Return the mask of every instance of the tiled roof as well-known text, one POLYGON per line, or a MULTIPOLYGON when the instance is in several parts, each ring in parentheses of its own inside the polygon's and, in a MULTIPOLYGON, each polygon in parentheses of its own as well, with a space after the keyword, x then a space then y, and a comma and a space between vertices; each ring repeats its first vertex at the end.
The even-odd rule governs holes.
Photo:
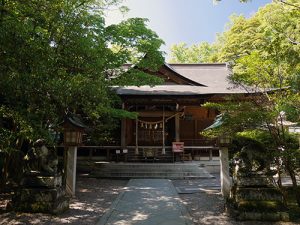
POLYGON ((168 85, 146 86, 132 86, 120 87, 116 88, 117 94, 122 95, 177 95, 184 96, 193 95, 216 94, 225 94, 244 93, 248 93, 246 90, 239 88, 234 87, 229 81, 228 78, 230 71, 228 68, 226 63, 215 63, 211 64, 164 64, 173 70, 181 76, 187 78, 187 79, 204 86, 180 85, 172 84, 174 85, 168 85))
POLYGON ((169 66, 173 68, 176 72, 187 78, 196 82, 199 83, 203 84, 209 87, 228 87, 230 86, 228 78, 230 71, 227 66, 226 63, 216 63, 212 64, 169 64, 169 66))
POLYGON ((219 87, 206 87, 200 86, 180 85, 158 85, 153 87, 149 86, 132 86, 120 87, 116 88, 117 92, 117 94, 122 95, 176 95, 180 96, 195 95, 216 94, 225 94, 244 93, 248 93, 247 91, 240 89, 230 89, 219 87))

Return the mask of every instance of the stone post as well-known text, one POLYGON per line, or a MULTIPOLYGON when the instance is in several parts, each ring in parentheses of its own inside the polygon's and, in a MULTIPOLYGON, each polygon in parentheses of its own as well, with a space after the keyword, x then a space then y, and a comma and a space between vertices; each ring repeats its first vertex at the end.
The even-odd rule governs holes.
POLYGON ((66 192, 72 196, 74 197, 75 196, 76 182, 76 173, 77 155, 77 146, 69 146, 67 152, 67 159, 66 178, 66 192))
POLYGON ((221 190, 222 194, 225 199, 228 199, 230 195, 231 185, 231 180, 229 172, 229 160, 228 151, 228 147, 220 147, 219 153, 220 155, 220 172, 221 186, 221 190))

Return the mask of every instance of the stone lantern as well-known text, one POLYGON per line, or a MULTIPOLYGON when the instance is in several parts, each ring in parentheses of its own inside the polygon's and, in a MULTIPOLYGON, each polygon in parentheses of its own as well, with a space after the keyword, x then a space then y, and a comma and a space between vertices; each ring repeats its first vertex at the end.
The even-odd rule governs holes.
MULTIPOLYGON (((221 190, 223 197, 227 200, 230 196, 230 192, 232 183, 231 180, 229 172, 229 159, 228 148, 231 142, 231 137, 228 135, 224 134, 219 136, 218 143, 219 147, 220 165, 220 172, 221 186, 221 190)), ((222 126, 223 124, 223 120, 224 114, 221 114, 217 115, 213 124, 203 130, 208 130, 218 128, 222 126)))
POLYGON ((65 149, 64 154, 64 179, 66 187, 66 192, 72 196, 75 196, 76 180, 76 174, 77 152, 77 147, 81 145, 82 143, 82 137, 85 129, 87 128, 80 119, 77 115, 72 114, 68 114, 65 118, 63 123, 64 133, 64 145, 65 149))
POLYGON ((230 194, 231 186, 231 180, 229 172, 229 159, 228 148, 231 142, 231 137, 228 135, 221 135, 219 138, 219 144, 220 166, 220 170, 221 188, 221 192, 225 199, 229 198, 230 194))
POLYGON ((86 127, 77 116, 73 115, 69 115, 67 116, 66 116, 63 124, 64 132, 64 145, 65 147, 74 146, 80 146, 82 143, 82 136, 86 127))
POLYGON ((223 135, 219 137, 219 146, 222 147, 228 147, 230 145, 231 141, 231 137, 228 135, 223 135))

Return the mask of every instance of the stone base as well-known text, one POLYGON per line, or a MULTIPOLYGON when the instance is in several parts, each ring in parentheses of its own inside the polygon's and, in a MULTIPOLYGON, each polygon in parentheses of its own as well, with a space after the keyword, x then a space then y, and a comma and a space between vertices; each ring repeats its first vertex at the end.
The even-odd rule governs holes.
POLYGON ((235 200, 236 202, 243 201, 263 201, 265 200, 270 201, 274 201, 283 202, 283 197, 281 193, 277 188, 271 187, 237 187, 235 191, 235 200))
POLYGON ((279 189, 275 187, 271 180, 268 176, 260 174, 248 174, 248 176, 237 175, 235 184, 231 190, 231 197, 229 200, 227 207, 228 212, 234 217, 239 220, 248 220, 271 221, 289 221, 289 215, 285 206, 283 202, 283 196, 279 189))
POLYGON ((237 202, 236 201, 235 207, 236 205, 237 210, 241 211, 258 212, 274 212, 283 211, 286 209, 281 201, 263 200, 253 200, 249 201, 245 200, 241 200, 237 202))
POLYGON ((12 199, 12 203, 10 207, 15 210, 25 212, 35 212, 33 213, 39 212, 44 213, 57 214, 61 213, 65 211, 69 208, 69 198, 65 197, 65 192, 62 187, 50 189, 36 188, 23 188, 16 192, 12 199))
POLYGON ((273 187, 272 179, 264 175, 252 175, 254 174, 247 176, 241 176, 241 175, 237 177, 236 181, 236 185, 238 186, 251 187, 273 187))
POLYGON ((40 213, 59 214, 69 209, 69 198, 62 196, 64 197, 59 198, 54 201, 40 201, 36 202, 18 201, 13 201, 11 208, 16 211, 25 212, 40 213))
POLYGON ((51 188, 60 187, 62 184, 62 176, 60 175, 45 176, 41 175, 38 175, 34 176, 27 176, 22 179, 21 184, 22 186, 27 187, 42 187, 51 188))
POLYGON ((288 222, 289 220, 289 216, 288 212, 238 212, 240 211, 230 209, 229 211, 227 208, 227 210, 236 220, 243 221, 283 221, 288 222))
POLYGON ((48 189, 38 188, 23 188, 17 191, 16 192, 12 199, 13 202, 43 202, 41 201, 49 202, 53 202, 62 197, 65 196, 65 192, 63 188, 61 187, 57 188, 48 189))
POLYGON ((12 199, 12 203, 6 208, 12 209, 16 211, 24 212, 43 213, 58 214, 66 211, 69 207, 69 198, 66 196, 64 188, 62 186, 62 176, 59 174, 52 174, 54 175, 47 174, 43 174, 39 172, 29 172, 22 180, 20 189, 16 191, 12 199))

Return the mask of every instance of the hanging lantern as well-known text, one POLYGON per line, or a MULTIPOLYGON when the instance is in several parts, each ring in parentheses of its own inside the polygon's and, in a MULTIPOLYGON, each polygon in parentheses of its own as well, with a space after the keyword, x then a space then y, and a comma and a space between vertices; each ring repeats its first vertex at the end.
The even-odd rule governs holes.
POLYGON ((141 128, 145 127, 144 126, 144 123, 141 123, 141 128))
POLYGON ((163 124, 161 122, 160 124, 160 128, 162 129, 163 128, 163 124))
POLYGON ((145 126, 146 130, 148 128, 147 124, 146 122, 145 126))
POLYGON ((151 125, 150 123, 149 128, 152 129, 152 124, 151 125))
POLYGON ((156 130, 158 128, 158 124, 155 124, 154 129, 156 130))

